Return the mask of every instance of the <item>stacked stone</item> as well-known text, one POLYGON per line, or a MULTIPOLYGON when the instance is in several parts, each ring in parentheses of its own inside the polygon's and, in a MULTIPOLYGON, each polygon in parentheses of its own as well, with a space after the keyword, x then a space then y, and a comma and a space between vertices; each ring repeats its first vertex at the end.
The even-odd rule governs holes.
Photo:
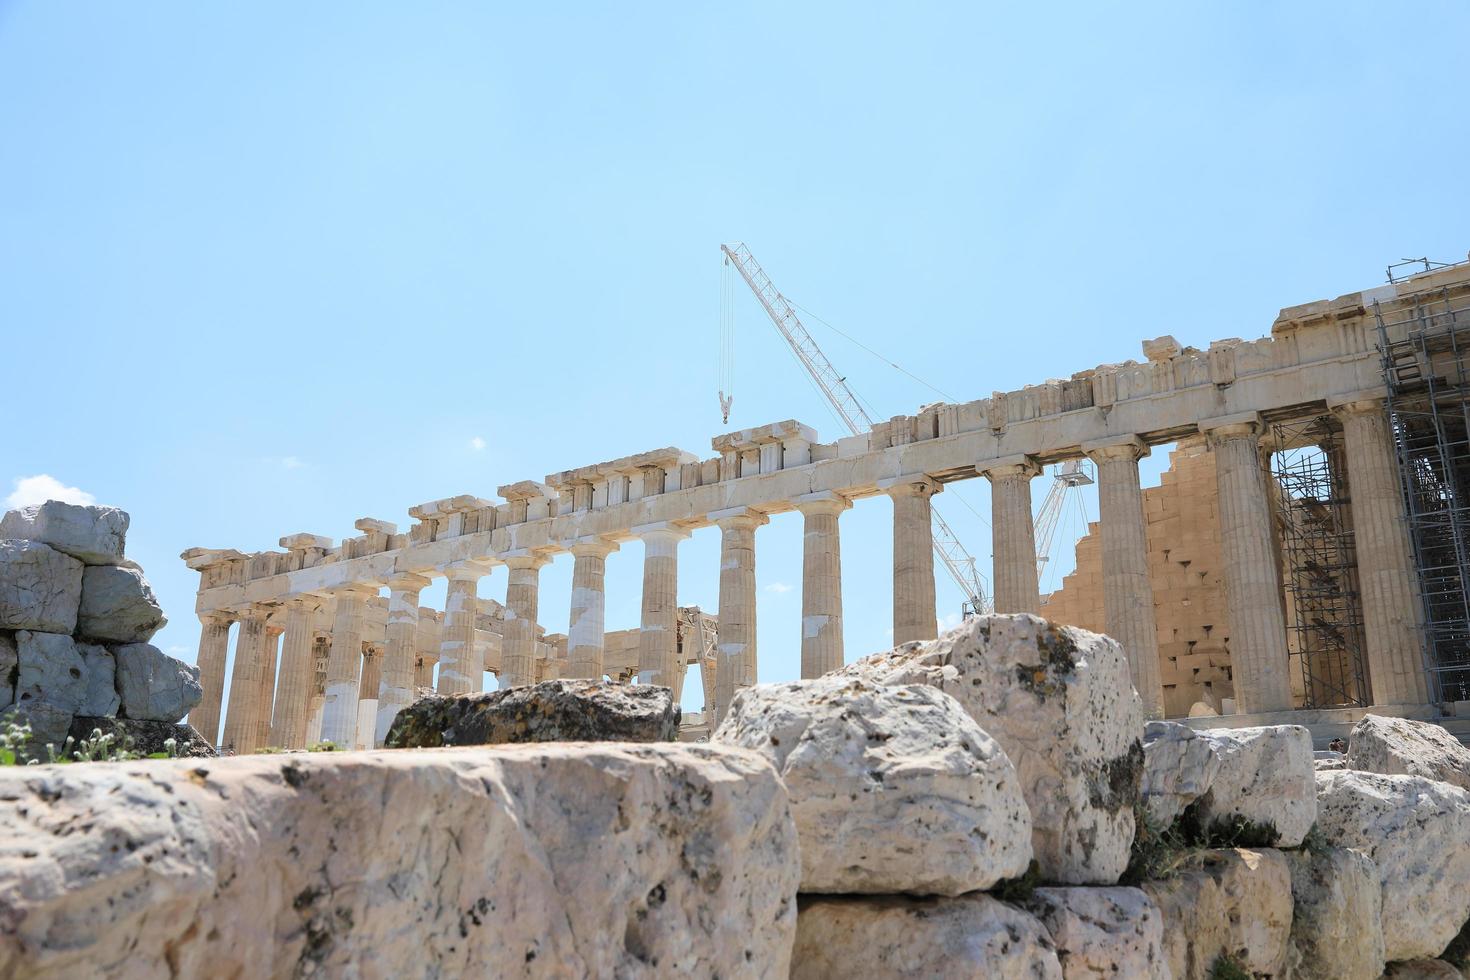
POLYGON ((0 716, 0 721, 32 726, 32 752, 43 754, 48 743, 61 749, 68 734, 84 739, 95 728, 128 735, 153 748, 170 736, 186 747, 198 739, 188 726, 175 725, 201 697, 197 668, 172 659, 147 642, 167 621, 140 567, 126 558, 124 548, 130 515, 116 508, 50 502, 9 512, 0 520, 0 716))

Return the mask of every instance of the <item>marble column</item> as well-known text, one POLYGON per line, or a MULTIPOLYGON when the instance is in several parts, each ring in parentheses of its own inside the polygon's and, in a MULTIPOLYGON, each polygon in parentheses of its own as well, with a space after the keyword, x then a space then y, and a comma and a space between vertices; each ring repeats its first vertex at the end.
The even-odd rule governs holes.
POLYGON ((332 630, 333 638, 327 666, 320 738, 344 749, 354 746, 357 737, 365 614, 368 600, 377 594, 377 589, 370 586, 351 585, 335 591, 336 609, 332 630))
POLYGON ((1287 710, 1293 707, 1289 677, 1284 598, 1270 504, 1259 447, 1260 424, 1255 412, 1201 423, 1215 457, 1223 573, 1230 625, 1229 644, 1237 712, 1252 713, 1287 710))
POLYGON ((937 631, 931 497, 942 489, 937 482, 923 475, 881 482, 879 487, 892 498, 894 511, 893 560, 893 643, 897 645, 911 641, 935 639, 937 631))
POLYGON ((475 641, 475 617, 478 609, 477 590, 478 581, 488 571, 483 565, 464 563, 451 566, 445 569, 449 582, 441 634, 439 663, 438 692, 442 694, 479 693, 483 688, 484 661, 482 652, 475 641))
POLYGON ((197 661, 200 673, 200 682, 204 692, 202 701, 189 713, 188 721, 212 747, 219 744, 219 725, 230 628, 235 619, 227 614, 204 614, 200 617, 202 626, 197 661))
POLYGON ((273 745, 271 738, 274 713, 277 667, 280 648, 280 639, 284 632, 284 627, 268 621, 266 628, 264 655, 262 662, 260 709, 257 721, 257 744, 262 747, 273 745))
POLYGON ((357 716, 353 747, 361 749, 374 747, 374 742, 383 655, 383 648, 379 643, 364 644, 361 670, 358 683, 357 716))
POLYGON ((1104 611, 1107 633, 1120 644, 1128 660, 1132 682, 1141 699, 1146 718, 1162 718, 1164 711, 1153 591, 1149 571, 1146 526, 1137 460, 1148 454, 1148 447, 1135 436, 1082 445, 1098 469, 1099 507, 1102 534, 1104 611))
POLYGON ((502 644, 500 689, 536 684, 536 626, 539 613, 539 572, 550 560, 545 556, 527 553, 510 555, 504 559, 509 571, 502 644))
POLYGON ((270 744, 283 749, 305 748, 308 710, 314 680, 313 644, 314 640, 313 619, 317 602, 309 598, 295 598, 285 602, 285 630, 270 744))
POLYGON ((715 680, 714 726, 723 719, 737 690, 755 684, 758 670, 757 645, 757 602, 755 568, 755 533, 757 528, 770 522, 765 514, 746 507, 738 507, 715 512, 709 517, 721 530, 721 558, 719 582, 718 635, 715 680))
POLYGON ((385 637, 385 646, 379 690, 374 743, 381 745, 396 715, 413 701, 416 660, 416 641, 420 592, 430 584, 430 580, 422 575, 404 574, 388 580, 390 590, 385 637))
POLYGON ((632 533, 643 541, 645 549, 638 668, 638 683, 657 684, 677 690, 682 673, 678 660, 677 625, 677 544, 689 536, 689 531, 666 522, 633 528, 632 533))
POLYGON ((991 482, 994 609, 997 614, 1020 613, 1040 614, 1040 600, 1037 558, 1030 481, 1041 472, 1041 467, 1029 456, 1003 458, 987 465, 982 474, 991 482))
POLYGON ((819 677, 844 665, 843 618, 839 524, 840 514, 852 506, 850 500, 834 492, 822 491, 797 497, 795 502, 804 519, 803 548, 801 678, 819 677))
POLYGON ((253 604, 240 615, 228 706, 220 749, 237 754, 244 754, 257 750, 260 689, 265 654, 267 607, 253 604))
POLYGON ((434 670, 438 662, 440 647, 440 626, 434 610, 420 606, 415 631, 415 673, 414 680, 415 688, 434 688, 434 670))
POLYGON ((574 560, 568 634, 569 678, 601 680, 604 675, 605 631, 605 569, 607 556, 618 548, 617 544, 597 538, 578 539, 571 549, 574 560))
POLYGON ((1361 399, 1330 406, 1342 421, 1347 461, 1347 478, 1373 704, 1426 704, 1430 698, 1419 630, 1423 617, 1416 589, 1417 574, 1398 475, 1398 463, 1383 399, 1361 399))

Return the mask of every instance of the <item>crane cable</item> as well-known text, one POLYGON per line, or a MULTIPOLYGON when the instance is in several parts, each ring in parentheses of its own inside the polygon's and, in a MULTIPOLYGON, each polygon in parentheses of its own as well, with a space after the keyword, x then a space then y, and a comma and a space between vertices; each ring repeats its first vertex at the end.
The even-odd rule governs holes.
POLYGON ((728 423, 733 401, 734 345, 734 290, 733 275, 730 262, 727 257, 722 264, 722 272, 718 326, 719 336, 719 348, 717 368, 717 387, 722 416, 722 423, 728 423))

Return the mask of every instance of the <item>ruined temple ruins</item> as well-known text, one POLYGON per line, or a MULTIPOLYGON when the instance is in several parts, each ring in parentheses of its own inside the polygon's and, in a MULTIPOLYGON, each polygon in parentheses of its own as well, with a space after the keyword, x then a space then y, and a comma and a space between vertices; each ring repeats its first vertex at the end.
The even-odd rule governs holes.
POLYGON ((479 690, 487 668, 507 687, 552 677, 629 679, 678 687, 688 663, 701 663, 713 722, 725 716, 735 691, 757 680, 755 533, 773 514, 799 510, 804 516, 801 676, 817 677, 844 664, 839 518, 855 499, 886 494, 893 505, 893 629, 895 643, 936 637, 930 499, 950 482, 985 477, 992 485, 995 612, 1035 612, 1103 631, 1120 641, 1148 716, 1231 709, 1242 723, 1302 707, 1355 706, 1392 714, 1463 698, 1463 667, 1445 661, 1425 618, 1441 614, 1425 595, 1428 578, 1406 509, 1395 392, 1420 383, 1464 383, 1453 312, 1470 305, 1470 265, 1462 264, 1282 311, 1267 338, 1219 340, 1200 351, 1165 337, 1143 343, 1145 357, 961 404, 937 403, 831 443, 794 419, 718 435, 708 459, 670 447, 499 487, 497 501, 468 494, 409 507, 410 527, 364 518, 341 544, 311 533, 280 538, 281 552, 192 548, 182 556, 201 575, 197 611, 203 624, 198 661, 206 697, 192 720, 211 739, 217 733, 231 625, 239 624, 222 744, 236 748, 301 745, 314 738, 365 746, 434 674, 439 692, 479 690), (1074 573, 1042 608, 1032 523, 1032 483, 1045 465, 1083 457, 1095 464, 1101 511, 1074 573), (718 620, 679 608, 675 588, 679 542, 707 525, 722 531, 718 620), (607 554, 636 539, 644 544, 642 619, 637 631, 605 632, 603 579, 607 554), (537 626, 539 569, 566 551, 575 559, 569 635, 548 636, 537 626), (1290 491, 1271 459, 1304 446, 1321 450, 1332 489, 1325 497, 1290 491), (1330 560, 1293 550, 1291 519, 1314 519, 1331 508, 1330 560), (1157 447, 1173 445, 1176 468, 1158 491, 1140 489, 1138 461, 1157 447), (501 563, 510 569, 504 605, 476 598, 477 580, 501 563), (449 579, 445 610, 422 609, 418 594, 436 576, 449 579), (1324 600, 1313 582, 1324 577, 1338 590, 1324 600))

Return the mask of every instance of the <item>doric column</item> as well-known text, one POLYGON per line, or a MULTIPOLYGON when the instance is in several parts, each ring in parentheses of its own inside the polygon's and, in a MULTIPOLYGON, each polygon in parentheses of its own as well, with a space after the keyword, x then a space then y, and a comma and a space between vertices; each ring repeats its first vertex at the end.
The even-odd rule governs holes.
POLYGON ((321 740, 331 742, 339 748, 351 748, 357 737, 365 614, 368 600, 377 594, 377 588, 361 585, 351 585, 335 591, 336 609, 333 625, 333 640, 328 660, 322 713, 321 740))
POLYGON ((680 676, 677 640, 677 545, 691 533, 668 522, 632 528, 632 533, 644 542, 645 551, 638 667, 638 682, 645 684, 656 684, 678 689, 680 676))
POLYGON ((718 614, 719 628, 717 649, 714 724, 719 725, 737 689, 755 684, 758 670, 757 647, 757 603, 755 569, 755 531, 770 520, 764 513, 744 507, 717 511, 709 516, 722 532, 718 614))
POLYGON ((221 746, 223 750, 239 754, 254 752, 257 748, 260 690, 265 650, 266 619, 269 613, 269 608, 261 605, 250 605, 240 617, 231 682, 231 689, 221 746))
POLYGON ((357 722, 353 745, 357 748, 373 748, 374 746, 383 654, 383 646, 375 643, 364 644, 362 663, 358 686, 358 699, 357 722))
POLYGON ((834 492, 821 491, 796 498, 796 505, 804 518, 803 553, 801 667, 801 677, 805 679, 818 677, 844 666, 843 624, 839 520, 841 513, 852 506, 850 500, 834 492))
POLYGON ((996 460, 981 471, 992 485, 992 524, 994 609, 996 613, 1040 613, 1040 598, 1030 482, 1042 469, 1031 457, 1019 456, 996 460))
POLYGON ((1163 703, 1153 591, 1149 572, 1146 527, 1137 461, 1149 452, 1147 446, 1136 436, 1082 445, 1098 469, 1099 507, 1102 533, 1104 608, 1107 633, 1119 642, 1128 660, 1132 682, 1140 697, 1146 718, 1163 718, 1163 703))
POLYGON ((475 618, 478 606, 477 583, 487 570, 482 564, 457 563, 445 569, 449 582, 441 634, 438 686, 438 692, 442 694, 479 693, 483 687, 484 660, 483 653, 475 642, 475 618))
POLYGON ((1292 705, 1284 608, 1284 592, 1277 559, 1277 549, 1259 446, 1260 420, 1254 412, 1201 423, 1215 457, 1222 559, 1230 628, 1229 642, 1234 690, 1239 713, 1254 713, 1291 709, 1292 705))
POLYGON ((618 548, 618 544, 597 538, 578 539, 571 549, 574 560, 568 634, 569 678, 601 680, 604 675, 605 613, 605 569, 607 556, 618 548))
POLYGON ((188 721, 212 747, 219 744, 219 723, 230 626, 235 620, 227 614, 204 614, 200 617, 202 626, 197 660, 204 699, 190 712, 188 721))
POLYGON ((313 621, 316 601, 308 597, 290 599, 285 604, 285 630, 270 744, 283 749, 297 749, 305 746, 308 709, 313 685, 314 666, 312 649, 314 640, 313 621))
POLYGON ((942 489, 936 481, 921 475, 883 482, 878 485, 892 498, 894 510, 893 563, 893 641, 895 645, 917 640, 931 640, 937 636, 931 497, 942 489))
POLYGON ((536 626, 539 613, 539 571, 550 561, 547 557, 530 553, 509 555, 504 559, 509 571, 502 645, 501 670, 499 680, 501 689, 534 684, 536 680, 536 626))
POLYGON ((271 737, 274 711, 277 665, 280 647, 280 639, 284 632, 284 627, 268 621, 266 628, 264 656, 262 661, 260 707, 257 723, 257 744, 262 747, 271 745, 271 737))
POLYGON ((434 610, 420 606, 415 631, 415 673, 414 680, 415 688, 434 688, 434 670, 440 654, 440 626, 434 610))
POLYGON ((431 583, 427 577, 414 574, 402 574, 388 581, 390 591, 384 653, 378 697, 375 743, 381 745, 397 713, 412 702, 416 661, 416 642, 420 591, 431 583))
POLYGON ((1342 421, 1347 461, 1347 477, 1373 703, 1380 704, 1427 703, 1430 697, 1419 632, 1421 612, 1416 591, 1417 576, 1397 472, 1397 461, 1383 399, 1359 399, 1336 405, 1329 404, 1342 421))

